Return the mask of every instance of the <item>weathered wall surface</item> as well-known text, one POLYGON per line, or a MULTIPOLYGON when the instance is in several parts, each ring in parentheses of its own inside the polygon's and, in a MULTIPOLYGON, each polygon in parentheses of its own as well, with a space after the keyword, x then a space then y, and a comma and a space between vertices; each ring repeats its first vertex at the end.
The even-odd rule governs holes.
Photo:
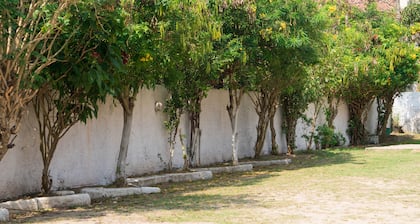
MULTIPOLYGON (((50 175, 53 182, 53 189, 61 189, 93 185, 105 185, 113 182, 122 129, 123 113, 119 103, 109 99, 106 104, 100 105, 98 118, 87 122, 87 124, 78 124, 71 129, 59 144, 50 168, 50 175)), ((134 120, 127 162, 127 171, 129 176, 136 176, 161 171, 167 168, 169 159, 168 142, 168 134, 164 124, 167 115, 162 111, 155 111, 156 102, 164 103, 168 94, 164 88, 159 87, 154 90, 142 90, 137 99, 134 114, 134 120)), ((5 158, 0 163, 0 199, 12 198, 25 194, 39 192, 42 167, 42 160, 38 148, 39 142, 36 119, 29 108, 28 115, 23 122, 20 133, 15 142, 16 146, 6 154, 5 158)), ((229 118, 226 109, 228 101, 228 93, 224 90, 211 90, 202 104, 201 125, 202 130, 201 149, 200 157, 202 165, 230 161, 232 156, 231 147, 231 131, 229 118)), ((240 158, 254 156, 253 149, 256 138, 256 126, 258 118, 249 96, 244 96, 239 113, 238 136, 240 158)), ((347 109, 345 105, 341 103, 338 115, 334 123, 337 129, 345 135, 348 117, 347 109)), ((285 138, 281 129, 281 112, 277 112, 275 120, 279 150, 284 153, 287 151, 285 138)), ((183 159, 178 137, 172 167, 179 168, 183 166, 183 159)), ((299 149, 306 149, 306 143, 301 136, 306 130, 300 121, 297 133, 297 143, 299 149)), ((185 115, 181 122, 180 128, 182 135, 188 136, 188 123, 185 115)), ((270 131, 268 131, 263 153, 268 154, 271 149, 270 131)), ((313 105, 307 110, 308 117, 313 111, 313 105)), ((320 125, 325 118, 320 118, 320 125)))
POLYGON ((393 107, 393 111, 392 118, 394 122, 398 124, 398 126, 402 127, 402 131, 409 133, 420 133, 420 92, 403 92, 400 96, 396 98, 393 107))

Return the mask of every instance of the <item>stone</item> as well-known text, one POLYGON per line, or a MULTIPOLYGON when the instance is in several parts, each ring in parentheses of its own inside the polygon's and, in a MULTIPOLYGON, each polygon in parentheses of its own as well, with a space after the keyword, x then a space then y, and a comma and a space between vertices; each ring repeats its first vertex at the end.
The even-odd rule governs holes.
POLYGON ((142 193, 145 194, 149 194, 160 193, 161 191, 161 189, 157 187, 141 187, 142 193))
POLYGON ((110 188, 97 187, 93 188, 85 188, 81 189, 81 193, 86 193, 90 195, 91 199, 96 199, 114 197, 121 197, 125 196, 143 194, 160 193, 160 188, 154 187, 139 187, 117 188, 110 188))
POLYGON ((68 190, 64 190, 62 191, 55 191, 51 192, 51 195, 56 196, 64 196, 69 195, 73 195, 76 193, 73 191, 68 190))
POLYGON ((200 168, 194 169, 194 171, 210 171, 214 174, 219 173, 224 173, 243 172, 248 172, 253 170, 253 165, 251 164, 241 164, 243 165, 230 166, 222 167, 218 167, 200 168))
POLYGON ((78 194, 62 196, 44 197, 35 198, 37 201, 39 210, 42 210, 54 208, 69 208, 81 206, 87 206, 91 204, 91 199, 89 195, 90 194, 85 194, 81 193, 83 194, 78 194))
POLYGON ((154 185, 161 183, 174 182, 185 182, 201 180, 207 180, 212 178, 214 174, 210 171, 196 171, 198 172, 182 173, 175 173, 167 174, 152 176, 136 178, 127 178, 127 182, 132 185, 142 187, 154 185))
POLYGON ((281 160, 277 160, 259 161, 255 161, 243 162, 240 164, 251 164, 255 167, 260 166, 264 166, 281 165, 287 165, 291 163, 292 162, 291 159, 283 159, 281 160))
POLYGON ((80 193, 84 193, 89 194, 90 198, 93 199, 103 198, 105 194, 104 189, 103 191, 103 187, 95 187, 93 188, 82 188, 80 191, 80 193))
POLYGON ((4 208, 0 208, 0 222, 8 222, 9 220, 9 212, 8 210, 4 208))
POLYGON ((38 203, 36 199, 27 199, 25 200, 21 199, 23 200, 9 201, 1 203, 0 204, 0 208, 5 208, 10 210, 25 211, 37 211, 39 210, 38 203))

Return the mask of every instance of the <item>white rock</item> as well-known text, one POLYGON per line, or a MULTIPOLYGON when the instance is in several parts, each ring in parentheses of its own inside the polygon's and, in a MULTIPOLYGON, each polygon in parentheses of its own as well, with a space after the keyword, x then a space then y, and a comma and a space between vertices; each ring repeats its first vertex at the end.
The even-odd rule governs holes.
POLYGON ((89 194, 92 199, 106 198, 111 197, 121 197, 131 195, 147 194, 156 193, 160 193, 160 188, 152 187, 139 187, 117 188, 109 188, 97 187, 95 188, 84 188, 80 190, 82 191, 80 192, 89 194))
POLYGON ((62 191, 55 191, 51 192, 52 195, 57 196, 64 196, 69 195, 73 195, 76 193, 73 191, 68 190, 64 190, 62 191))
POLYGON ((5 208, 11 210, 31 211, 35 211, 39 210, 38 203, 36 199, 29 199, 25 200, 9 201, 0 204, 1 209, 2 208, 5 208))
POLYGON ((144 177, 136 178, 127 178, 127 182, 132 185, 137 186, 149 186, 161 183, 172 182, 184 182, 210 179, 214 176, 212 172, 207 170, 208 171, 203 171, 184 173, 175 173, 160 175, 144 177))
POLYGON ((97 187, 93 188, 85 188, 81 189, 80 193, 85 193, 89 194, 90 198, 93 199, 103 198, 105 196, 105 192, 103 187, 97 187))
POLYGON ((161 191, 161 189, 157 187, 141 187, 141 190, 143 194, 147 194, 160 193, 161 191))
POLYGON ((4 208, 0 208, 0 222, 8 222, 9 220, 9 212, 8 210, 4 208))
POLYGON ((291 163, 292 162, 291 159, 283 159, 279 160, 275 160, 261 161, 256 161, 244 162, 240 164, 252 164, 254 167, 259 166, 264 166, 281 165, 287 165, 291 163))
POLYGON ((50 197, 46 197, 34 198, 37 200, 39 209, 40 210, 55 208, 68 208, 82 206, 87 206, 91 204, 91 200, 89 194, 73 194, 75 195, 58 196, 50 197))
POLYGON ((240 165, 232 166, 218 167, 200 168, 194 169, 194 171, 211 171, 213 174, 218 173, 226 173, 241 172, 245 172, 252 171, 253 169, 253 165, 251 164, 244 164, 240 165))

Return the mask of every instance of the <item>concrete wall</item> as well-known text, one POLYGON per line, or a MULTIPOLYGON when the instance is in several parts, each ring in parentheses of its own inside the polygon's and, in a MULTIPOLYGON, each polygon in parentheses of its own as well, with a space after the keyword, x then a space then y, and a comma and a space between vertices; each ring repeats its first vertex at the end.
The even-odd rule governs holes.
POLYGON ((420 133, 420 92, 404 92, 398 97, 394 101, 392 118, 395 123, 398 123, 398 126, 402 127, 402 130, 407 133, 420 133))
MULTIPOLYGON (((100 105, 98 118, 87 122, 87 124, 76 124, 60 142, 50 168, 50 175, 53 182, 53 189, 61 189, 97 185, 106 185, 113 182, 123 123, 123 114, 119 103, 109 99, 106 104, 100 105)), ((167 168, 169 158, 168 143, 168 134, 163 124, 166 119, 164 111, 155 111, 156 102, 164 102, 168 95, 165 89, 159 87, 154 90, 142 90, 137 98, 127 162, 127 171, 129 176, 137 176, 161 171, 167 168)), ((24 194, 40 192, 42 161, 38 148, 39 142, 36 120, 33 113, 29 107, 14 148, 9 151, 0 163, 0 200, 19 196, 24 194)), ((228 101, 228 93, 224 90, 211 90, 202 104, 201 125, 202 130, 201 149, 200 157, 202 165, 230 161, 232 156, 231 147, 231 134, 230 123, 226 108, 228 101)), ((254 155, 253 149, 256 138, 256 126, 258 118, 249 96, 244 96, 239 113, 238 135, 239 145, 239 158, 250 157, 254 155)), ((341 104, 339 113, 334 123, 338 131, 344 134, 347 127, 348 113, 345 105, 341 104)), ((281 129, 281 114, 277 112, 275 119, 279 149, 283 153, 287 152, 285 137, 281 129)), ((173 164, 176 169, 183 166, 182 151, 177 137, 177 142, 173 164)), ((306 130, 300 121, 297 133, 297 143, 299 149, 305 149, 306 145, 301 136, 306 130)), ((188 122, 184 116, 181 120, 180 130, 183 135, 188 134, 188 122)), ((268 131, 263 153, 268 154, 271 148, 270 134, 268 131)), ((308 116, 312 113, 313 105, 308 110, 308 116)), ((319 124, 323 122, 321 117, 319 124)))
MULTIPOLYGON (((335 118, 333 123, 336 132, 342 133, 346 140, 346 146, 349 142, 349 138, 346 133, 348 126, 349 115, 347 105, 342 101, 340 101, 338 107, 338 113, 335 118)), ((302 120, 304 119, 299 119, 296 129, 296 144, 298 149, 306 149, 308 144, 303 135, 309 135, 313 128, 309 126, 302 120)), ((321 109, 316 120, 317 127, 326 123, 325 108, 321 108, 321 109)), ((305 113, 307 118, 314 118, 315 114, 315 105, 311 103, 305 113)), ((312 143, 311 148, 314 149, 316 144, 312 143)), ((326 104, 326 100, 324 103, 326 104)))

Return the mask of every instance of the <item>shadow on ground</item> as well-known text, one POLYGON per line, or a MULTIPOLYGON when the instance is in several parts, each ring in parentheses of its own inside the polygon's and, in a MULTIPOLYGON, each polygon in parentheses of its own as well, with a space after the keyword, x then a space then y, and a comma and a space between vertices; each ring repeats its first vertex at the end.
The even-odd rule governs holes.
MULTIPOLYGON (((247 195, 239 194, 226 196, 221 194, 207 194, 199 191, 208 190, 213 188, 228 187, 228 191, 236 191, 237 188, 256 185, 269 178, 281 175, 281 172, 285 170, 296 170, 314 167, 327 166, 355 162, 350 151, 359 149, 336 149, 334 150, 322 150, 309 152, 299 153, 292 158, 292 163, 288 165, 264 167, 255 168, 253 172, 216 174, 212 180, 182 183, 166 183, 158 185, 162 190, 161 194, 131 196, 127 197, 107 199, 96 201, 90 207, 65 210, 57 210, 45 212, 30 213, 13 220, 15 222, 25 223, 30 222, 45 223, 68 219, 84 221, 83 220, 93 219, 105 216, 111 212, 123 215, 137 213, 141 214, 142 211, 175 210, 179 209, 192 211, 205 210, 215 210, 234 205, 239 207, 246 206, 251 206, 258 202, 247 197, 247 195)), ((284 159, 284 156, 269 156, 260 160, 271 159, 284 159)))
POLYGON ((390 133, 392 134, 381 139, 381 145, 386 145, 405 144, 420 144, 420 134, 414 134, 396 133, 390 133))

